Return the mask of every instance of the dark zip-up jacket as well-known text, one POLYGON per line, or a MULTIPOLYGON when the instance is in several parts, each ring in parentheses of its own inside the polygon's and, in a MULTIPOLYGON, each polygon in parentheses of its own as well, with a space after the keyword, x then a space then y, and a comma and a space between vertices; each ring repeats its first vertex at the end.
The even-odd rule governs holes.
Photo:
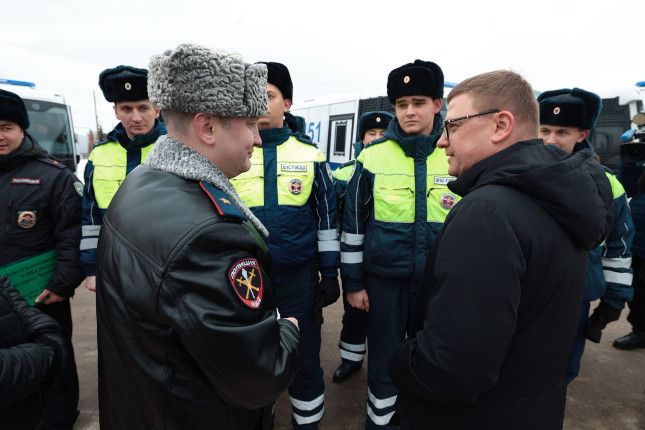
POLYGON ((51 291, 63 297, 71 297, 84 277, 79 262, 79 244, 81 236, 81 196, 82 184, 66 166, 50 157, 27 133, 23 142, 16 150, 11 153, 0 157, 0 267, 10 263, 52 250, 56 250, 56 266, 47 288, 51 291))
POLYGON ((415 335, 401 345, 390 361, 390 375, 399 392, 398 408, 403 429, 558 429, 562 427, 566 396, 565 371, 577 326, 584 287, 587 252, 603 241, 612 223, 612 191, 603 169, 593 158, 588 150, 569 155, 537 139, 518 143, 476 164, 448 186, 463 198, 450 213, 430 254, 413 321, 415 335))

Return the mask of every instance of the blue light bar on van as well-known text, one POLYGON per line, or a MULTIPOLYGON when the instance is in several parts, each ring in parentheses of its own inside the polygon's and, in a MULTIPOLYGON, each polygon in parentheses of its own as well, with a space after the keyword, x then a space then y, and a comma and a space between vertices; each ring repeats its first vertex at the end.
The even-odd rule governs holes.
POLYGON ((17 86, 22 86, 26 87, 35 88, 35 83, 25 81, 21 81, 8 79, 0 78, 0 84, 5 84, 17 86))
POLYGON ((636 87, 643 88, 645 87, 645 81, 640 81, 635 84, 636 87))
POLYGON ((450 88, 454 88, 457 84, 452 82, 444 81, 444 87, 450 88))

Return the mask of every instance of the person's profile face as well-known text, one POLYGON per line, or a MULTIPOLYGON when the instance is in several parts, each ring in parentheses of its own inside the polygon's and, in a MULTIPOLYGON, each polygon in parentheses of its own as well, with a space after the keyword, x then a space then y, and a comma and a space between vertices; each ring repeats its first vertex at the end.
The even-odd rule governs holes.
POLYGON ((220 168, 227 177, 231 178, 247 171, 251 168, 251 159, 253 152, 255 146, 261 146, 261 141, 258 129, 258 118, 236 117, 234 118, 228 118, 223 121, 221 119, 213 118, 213 131, 215 143, 211 151, 209 159, 220 168))
POLYGON ((284 116, 291 106, 291 100, 284 98, 280 90, 275 85, 267 83, 268 113, 259 119, 258 124, 259 129, 281 128, 283 126, 284 116))
POLYGON ((449 133, 444 132, 437 143, 438 147, 444 149, 448 158, 449 174, 453 176, 458 176, 466 171, 478 162, 491 155, 491 138, 495 129, 494 122, 496 113, 477 116, 478 112, 474 105, 474 100, 470 94, 461 94, 451 99, 448 105, 446 119, 449 124, 449 133), (450 122, 450 120, 475 115, 472 118, 450 122))

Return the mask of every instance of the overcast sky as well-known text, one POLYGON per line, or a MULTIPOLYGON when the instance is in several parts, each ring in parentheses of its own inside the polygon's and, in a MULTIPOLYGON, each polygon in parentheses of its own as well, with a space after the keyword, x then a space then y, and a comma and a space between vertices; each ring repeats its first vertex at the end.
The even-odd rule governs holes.
POLYGON ((417 58, 434 61, 442 67, 447 81, 457 82, 472 75, 497 69, 511 69, 524 75, 538 91, 575 86, 607 95, 631 90, 635 82, 645 80, 645 55, 639 51, 643 41, 642 1, 620 0, 598 2, 554 0, 514 1, 510 0, 476 1, 472 0, 363 2, 341 1, 232 1, 208 2, 159 0, 155 2, 74 0, 23 1, 6 0, 0 10, 0 77, 36 82, 38 89, 62 92, 72 104, 75 126, 80 131, 95 127, 92 91, 96 93, 99 120, 106 131, 117 123, 110 106, 104 99, 97 83, 99 74, 103 69, 121 64, 147 68, 149 57, 186 41, 241 53, 247 62, 266 60, 283 62, 289 67, 294 84, 294 103, 320 95, 341 92, 385 93, 387 74, 392 69, 417 58))

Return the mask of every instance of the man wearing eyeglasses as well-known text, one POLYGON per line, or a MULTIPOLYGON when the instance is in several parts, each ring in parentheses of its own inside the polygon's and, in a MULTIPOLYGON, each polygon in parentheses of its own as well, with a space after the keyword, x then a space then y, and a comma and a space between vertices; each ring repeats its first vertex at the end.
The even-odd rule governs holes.
POLYGON ((518 74, 508 71, 495 71, 470 78, 457 85, 448 96, 448 110, 444 133, 438 144, 448 155, 449 173, 458 177, 447 186, 463 198, 449 215, 429 257, 413 320, 413 326, 418 332, 398 348, 390 362, 390 374, 399 391, 398 408, 402 429, 425 427, 459 429, 485 428, 496 429, 562 429, 566 397, 565 369, 576 329, 583 289, 588 251, 593 249, 606 237, 612 216, 612 189, 602 168, 587 150, 569 155, 537 138, 538 108, 531 86, 518 74))
MULTIPOLYGON (((569 383, 578 376, 586 339, 599 343, 604 328, 609 323, 617 320, 626 302, 633 298, 632 277, 632 255, 631 248, 635 231, 624 188, 615 176, 607 170, 606 174, 611 184, 614 201, 614 222, 609 235, 604 243, 589 253, 585 286, 585 294, 582 304, 577 334, 575 338, 567 371, 567 379, 569 383), (590 301, 601 299, 593 314, 589 317, 590 301)), ((596 124, 602 108, 600 96, 579 88, 548 91, 541 93, 538 99, 540 110, 540 120, 539 137, 543 139, 545 144, 555 145, 569 154, 583 150, 594 151, 587 138, 596 124)))
POLYGON ((448 166, 444 151, 435 149, 435 144, 441 133, 441 109, 444 79, 441 68, 433 62, 417 60, 391 71, 388 77, 387 89, 389 101, 395 105, 396 118, 390 122, 382 140, 372 143, 358 155, 354 172, 347 188, 341 242, 341 263, 344 290, 350 306, 368 311, 368 391, 366 428, 385 428, 394 414, 397 392, 390 379, 387 369, 388 359, 406 335, 410 307, 414 302, 416 287, 423 274, 428 250, 442 226, 444 219, 458 198, 446 185, 452 178, 448 173, 448 166))

